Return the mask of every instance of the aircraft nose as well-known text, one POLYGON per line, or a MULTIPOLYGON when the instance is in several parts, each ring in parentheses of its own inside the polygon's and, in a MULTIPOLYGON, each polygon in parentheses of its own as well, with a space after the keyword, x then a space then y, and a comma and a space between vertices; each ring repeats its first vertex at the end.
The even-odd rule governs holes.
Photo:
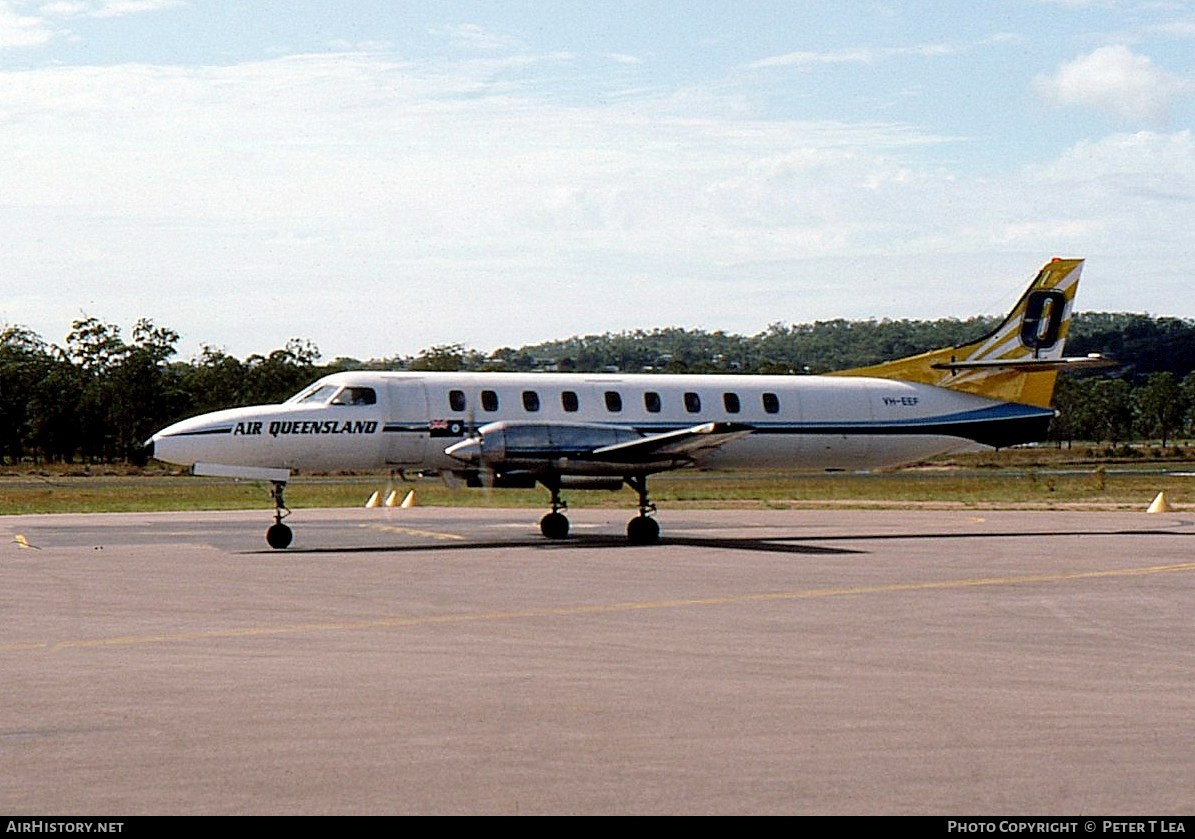
POLYGON ((130 459, 136 466, 143 467, 154 457, 155 449, 155 441, 151 438, 144 443, 139 449, 135 449, 131 454, 130 459))

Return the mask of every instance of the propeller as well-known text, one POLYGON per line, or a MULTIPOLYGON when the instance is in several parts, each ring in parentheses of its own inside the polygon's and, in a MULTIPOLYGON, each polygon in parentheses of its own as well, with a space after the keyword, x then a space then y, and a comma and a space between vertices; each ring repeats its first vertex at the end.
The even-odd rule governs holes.
MULTIPOLYGON (((495 485, 496 472, 492 465, 486 460, 483 448, 483 438, 476 420, 475 400, 470 399, 467 404, 467 408, 463 438, 449 446, 444 450, 447 455, 475 467, 478 485, 489 492, 495 485)), ((459 474, 449 471, 443 473, 446 486, 456 489, 462 484, 471 485, 468 481, 462 481, 459 474)))

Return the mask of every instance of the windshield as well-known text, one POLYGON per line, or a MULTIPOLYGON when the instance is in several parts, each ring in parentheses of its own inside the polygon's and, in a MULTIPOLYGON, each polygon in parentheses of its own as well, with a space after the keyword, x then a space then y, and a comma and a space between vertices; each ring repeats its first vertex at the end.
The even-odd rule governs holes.
POLYGON ((376 393, 372 388, 362 387, 344 387, 331 402, 335 405, 371 405, 376 404, 376 393))
POLYGON ((375 405, 377 401, 376 391, 372 388, 366 387, 343 387, 331 384, 318 384, 297 394, 287 402, 294 404, 319 405, 327 404, 342 406, 375 405))
POLYGON ((319 385, 298 394, 289 401, 301 404, 324 404, 339 388, 334 385, 319 385))

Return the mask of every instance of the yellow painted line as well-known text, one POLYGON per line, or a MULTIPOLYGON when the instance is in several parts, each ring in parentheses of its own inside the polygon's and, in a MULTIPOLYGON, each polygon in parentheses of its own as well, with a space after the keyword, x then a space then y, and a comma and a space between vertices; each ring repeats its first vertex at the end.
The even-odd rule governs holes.
POLYGON ((637 611, 784 601, 882 593, 937 590, 1004 585, 1038 584, 1194 571, 1193 562, 1158 566, 1090 571, 874 585, 680 599, 569 606, 520 610, 387 618, 372 620, 215 629, 60 641, 56 643, 28 643, 0 645, 0 653, 57 652, 65 650, 122 647, 203 640, 272 637, 299 634, 374 630, 526 619, 591 615, 637 611))
POLYGON ((422 530, 383 524, 365 524, 360 527, 378 531, 441 540, 465 540, 463 536, 456 534, 444 532, 422 530))

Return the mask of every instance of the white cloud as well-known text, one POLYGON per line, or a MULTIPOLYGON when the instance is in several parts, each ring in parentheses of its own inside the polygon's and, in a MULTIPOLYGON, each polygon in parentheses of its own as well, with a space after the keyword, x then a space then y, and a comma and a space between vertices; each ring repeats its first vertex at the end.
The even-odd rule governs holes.
MULTIPOLYGON (((1100 178, 1110 174, 1123 175, 1139 175, 1156 172, 1168 180, 1181 176, 1195 186, 1195 141, 1189 129, 1172 133, 1145 131, 1115 134, 1098 140, 1084 140, 1067 150, 1048 168, 1040 170, 1042 174, 1058 179, 1075 180, 1100 178)), ((1186 197, 1195 202, 1195 190, 1186 197)))
POLYGON ((1008 281, 1050 255, 1171 248, 1195 195, 1195 155, 1190 134, 1126 134, 1075 146, 1050 165, 985 179, 934 161, 938 149, 956 140, 902 125, 762 119, 733 101, 741 90, 697 86, 583 106, 525 79, 560 57, 516 55, 449 63, 403 62, 378 52, 299 56, 223 67, 51 67, 0 76, 0 248, 6 309, 0 315, 58 341, 80 307, 120 324, 147 317, 240 355, 280 346, 295 334, 315 339, 327 355, 381 356, 459 341, 484 349, 577 333, 671 323, 751 332, 781 318, 969 315, 987 302, 957 276, 982 269, 1008 281), (884 277, 882 293, 847 293, 850 276, 884 277))
POLYGON ((1064 64, 1052 76, 1040 76, 1035 81, 1036 88, 1046 97, 1059 104, 1092 107, 1108 112, 1118 119, 1127 122, 1166 123, 1173 100, 1193 89, 1191 82, 1154 65, 1148 57, 1136 54, 1122 44, 1097 48, 1092 52, 1064 64))
POLYGON ((876 52, 868 49, 857 49, 857 50, 830 52, 796 51, 776 56, 769 57, 753 62, 749 66, 753 68, 782 67, 798 67, 828 64, 853 63, 870 63, 876 59, 876 52))
POLYGON ((523 44, 516 39, 489 31, 476 24, 460 24, 436 27, 429 30, 429 34, 448 38, 453 45, 460 49, 488 52, 492 52, 523 48, 523 44))
POLYGON ((56 0, 39 4, 0 0, 0 50, 42 46, 62 37, 68 37, 73 33, 61 27, 61 22, 80 17, 111 18, 158 11, 169 8, 185 5, 184 0, 103 0, 88 2, 73 0, 56 0))
POLYGON ((1185 20, 1180 20, 1144 27, 1144 31, 1152 34, 1181 39, 1195 38, 1195 21, 1185 20))
POLYGON ((1130 234, 1152 242, 1157 235, 1174 236, 1172 220, 1175 214, 1187 215, 1195 205, 1195 142, 1190 131, 1160 133, 1144 131, 1130 134, 1117 134, 1094 141, 1082 141, 1069 149, 1050 165, 1035 170, 1043 181, 1053 184, 1055 190, 1065 194, 1077 208, 1101 217, 1116 225, 1122 236, 1130 234))
POLYGON ((39 12, 44 15, 50 17, 67 17, 76 16, 85 13, 89 8, 88 3, 64 0, 60 0, 57 2, 48 2, 43 4, 38 7, 39 12))
POLYGON ((378 40, 368 40, 352 41, 344 39, 335 39, 328 44, 333 50, 348 52, 383 52, 392 50, 394 45, 390 42, 378 40))
POLYGON ((1047 164, 1030 167, 1012 179, 979 187, 984 206, 976 207, 974 237, 986 235, 992 250, 1046 250, 1057 255, 1090 257, 1089 269, 1103 273, 1104 279, 1089 283, 1083 307, 1095 310, 1138 311, 1186 312, 1191 259, 1185 222, 1195 205, 1195 141, 1189 131, 1169 133, 1145 132, 1115 134, 1103 138, 1078 142, 1047 164))
POLYGON ((952 56, 970 53, 978 47, 1020 40, 1018 36, 1007 33, 998 33, 981 40, 964 43, 931 43, 900 47, 866 48, 828 52, 798 51, 757 60, 747 66, 755 69, 771 67, 797 67, 851 63, 872 63, 887 59, 909 56, 924 57, 952 56))
MULTIPOLYGON (((904 201, 931 207, 934 185, 915 165, 920 150, 940 140, 898 126, 760 122, 714 107, 701 114, 667 99, 585 108, 525 96, 496 61, 433 66, 404 64, 376 54, 302 56, 223 68, 59 67, 0 78, 0 111, 16 115, 0 124, 1 251, 6 252, 6 291, 14 301, 49 294, 41 305, 87 306, 116 321, 150 315, 199 338, 242 350, 241 331, 276 330, 315 337, 330 351, 381 355, 452 339, 493 346, 568 331, 641 323, 647 306, 680 323, 693 282, 718 287, 748 264, 779 266, 800 259, 829 258, 895 227, 903 240, 911 218, 904 201), (327 317, 345 307, 327 292, 336 285, 358 302, 351 341, 327 347, 327 317), (293 320, 262 323, 259 307, 293 314, 293 320), (534 324, 527 321, 520 302, 543 296, 534 324), (469 301, 448 323, 443 320, 444 300, 469 301), (649 279, 646 292, 621 288, 631 276, 649 279), (95 298, 134 309, 127 314, 90 304, 95 298), (395 313, 402 313, 401 344, 394 336, 395 313), (231 309, 201 301, 238 301, 231 309)), ((742 314, 760 327, 775 318, 762 309, 742 314)))
POLYGON ((39 17, 21 13, 15 4, 0 1, 0 50, 4 49, 25 48, 39 46, 52 40, 56 35, 55 31, 47 25, 46 21, 39 17))
POLYGON ((147 13, 184 5, 183 0, 102 0, 98 7, 94 8, 89 14, 94 17, 99 18, 120 17, 130 15, 147 13))

